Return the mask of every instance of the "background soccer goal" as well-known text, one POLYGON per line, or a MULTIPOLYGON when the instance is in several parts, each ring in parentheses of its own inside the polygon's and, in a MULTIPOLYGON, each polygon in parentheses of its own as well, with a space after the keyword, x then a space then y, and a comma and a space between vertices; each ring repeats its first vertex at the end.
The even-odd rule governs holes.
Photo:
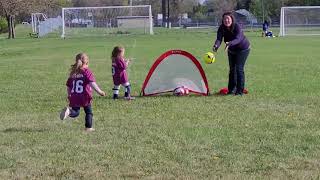
POLYGON ((32 13, 31 16, 32 34, 29 35, 32 35, 34 37, 41 37, 45 36, 50 33, 57 31, 61 28, 62 20, 61 16, 60 16, 53 18, 47 18, 47 16, 43 13, 32 13))
POLYGON ((295 35, 320 35, 320 6, 297 6, 293 7, 281 7, 280 28, 280 36, 295 35))
POLYGON ((153 34, 153 28, 151 5, 141 5, 139 6, 118 6, 96 7, 85 7, 63 8, 62 11, 63 26, 62 29, 62 37, 71 37, 78 36, 76 37, 91 36, 102 36, 112 34, 153 34))

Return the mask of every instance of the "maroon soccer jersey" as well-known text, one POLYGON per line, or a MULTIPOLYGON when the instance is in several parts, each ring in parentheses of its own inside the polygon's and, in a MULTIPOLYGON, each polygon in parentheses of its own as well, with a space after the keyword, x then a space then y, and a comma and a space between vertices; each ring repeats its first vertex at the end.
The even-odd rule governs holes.
POLYGON ((67 81, 66 84, 68 88, 69 92, 68 91, 69 97, 68 95, 69 101, 69 106, 72 107, 82 107, 87 106, 91 104, 92 96, 92 89, 90 85, 90 82, 95 82, 95 78, 93 74, 90 69, 86 68, 81 71, 81 73, 73 75, 70 76, 67 81))
POLYGON ((128 82, 128 76, 126 71, 127 67, 127 63, 121 58, 116 58, 114 62, 112 64, 112 73, 114 85, 118 85, 123 84, 128 82))

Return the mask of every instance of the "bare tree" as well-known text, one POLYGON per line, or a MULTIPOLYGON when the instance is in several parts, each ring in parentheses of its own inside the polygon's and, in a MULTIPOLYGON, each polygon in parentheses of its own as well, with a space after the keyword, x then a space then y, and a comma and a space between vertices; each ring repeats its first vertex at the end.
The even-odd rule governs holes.
POLYGON ((162 5, 161 3, 162 10, 161 8, 162 16, 162 27, 166 27, 165 26, 167 20, 166 17, 167 12, 166 14, 167 11, 166 8, 167 7, 166 4, 166 0, 162 0, 162 5))
POLYGON ((8 33, 8 39, 12 39, 16 37, 15 32, 15 17, 22 13, 29 14, 33 12, 39 12, 45 9, 49 9, 58 8, 56 7, 60 5, 58 4, 64 1, 58 0, 40 0, 42 1, 36 0, 1 0, 0 3, 0 10, 6 18, 8 25, 9 32, 8 33))
POLYGON ((223 13, 227 11, 231 11, 235 10, 237 4, 237 0, 207 0, 206 3, 206 4, 208 7, 213 9, 216 16, 217 17, 220 19, 223 13))
POLYGON ((128 0, 72 0, 72 2, 73 6, 78 7, 86 7, 103 6, 115 6, 128 5, 128 0))
POLYGON ((252 0, 238 0, 237 5, 237 9, 244 9, 249 10, 250 5, 251 1, 252 0))
POLYGON ((20 6, 19 2, 14 0, 1 0, 0 3, 0 8, 4 15, 7 21, 9 33, 8 34, 8 39, 15 38, 14 23, 14 17, 19 14, 19 10, 18 6, 20 6))
POLYGON ((193 7, 197 6, 198 4, 199 6, 199 1, 197 0, 176 0, 174 1, 173 2, 173 7, 172 12, 173 10, 172 14, 175 15, 181 16, 179 17, 182 18, 182 14, 185 13, 192 13, 193 11, 193 7))

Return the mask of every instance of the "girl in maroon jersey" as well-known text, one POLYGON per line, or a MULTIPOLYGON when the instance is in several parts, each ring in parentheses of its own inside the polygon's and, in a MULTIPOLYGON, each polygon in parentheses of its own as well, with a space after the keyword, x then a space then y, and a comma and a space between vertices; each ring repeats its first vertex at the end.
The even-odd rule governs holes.
POLYGON ((130 61, 129 59, 125 60, 124 58, 125 50, 123 47, 117 46, 113 49, 111 57, 112 61, 112 73, 114 85, 113 92, 113 99, 118 99, 119 95, 120 85, 124 86, 125 90, 125 99, 130 100, 134 99, 135 98, 131 97, 130 91, 131 93, 131 86, 129 82, 128 77, 126 70, 130 61))
POLYGON ((69 107, 65 107, 60 114, 60 119, 63 120, 67 117, 76 118, 80 113, 80 109, 82 106, 86 114, 85 119, 85 131, 95 131, 92 127, 93 116, 91 104, 92 102, 92 88, 101 96, 105 96, 105 92, 100 89, 96 82, 94 75, 88 67, 89 63, 89 58, 85 53, 81 53, 76 55, 75 64, 71 65, 69 78, 66 83, 67 87, 68 97, 69 103, 69 107))

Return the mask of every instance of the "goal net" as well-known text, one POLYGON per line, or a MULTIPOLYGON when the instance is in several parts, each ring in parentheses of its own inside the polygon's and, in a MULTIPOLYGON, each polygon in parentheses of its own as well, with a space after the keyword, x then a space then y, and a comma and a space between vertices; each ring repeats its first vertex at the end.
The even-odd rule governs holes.
POLYGON ((61 28, 62 20, 61 16, 60 16, 53 18, 47 18, 47 16, 45 14, 41 13, 32 13, 31 16, 32 23, 31 21, 32 27, 32 35, 35 37, 42 37, 48 35, 49 33, 58 32, 60 33, 59 29, 61 28))
POLYGON ((280 31, 280 36, 295 35, 320 35, 320 6, 298 6, 294 7, 283 7, 281 8, 280 31))
POLYGON ((151 5, 141 5, 139 6, 118 6, 96 7, 83 7, 63 8, 62 11, 63 26, 62 29, 62 37, 70 37, 99 36, 103 36, 113 34, 153 34, 153 27, 151 5))
POLYGON ((183 87, 187 88, 191 93, 203 95, 208 95, 209 93, 208 81, 200 63, 198 61, 193 55, 185 51, 181 50, 169 50, 161 55, 154 63, 146 77, 141 91, 143 96, 148 96, 171 92, 172 92, 178 87, 183 87))

